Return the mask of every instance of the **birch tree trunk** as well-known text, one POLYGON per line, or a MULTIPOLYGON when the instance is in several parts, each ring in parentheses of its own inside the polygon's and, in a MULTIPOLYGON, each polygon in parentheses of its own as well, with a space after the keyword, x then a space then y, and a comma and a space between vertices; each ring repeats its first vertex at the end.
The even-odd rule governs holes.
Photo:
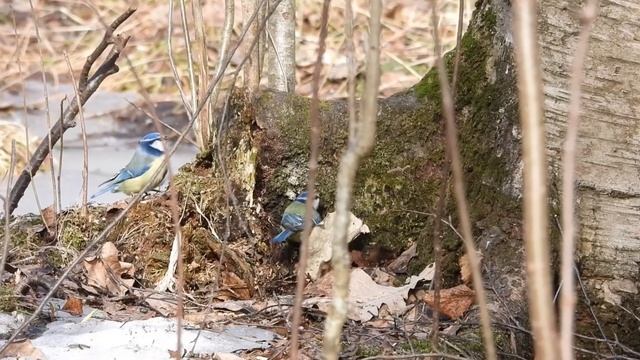
POLYGON ((286 92, 294 92, 296 79, 295 76, 295 4, 294 0, 283 0, 269 20, 269 31, 267 41, 267 68, 269 84, 270 89, 286 92))
MULTIPOLYGON (((612 338, 615 333, 622 343, 640 348, 639 326, 640 300, 638 289, 640 282, 640 126, 640 22, 640 3, 632 1, 601 1, 600 15, 596 20, 585 65, 586 75, 583 85, 582 114, 578 143, 578 213, 580 227, 577 256, 580 273, 607 337, 612 338), (624 311, 623 307, 636 314, 636 318, 624 311)), ((580 25, 579 12, 583 2, 571 0, 557 1, 548 0, 540 4, 540 41, 544 71, 546 116, 548 151, 555 173, 559 174, 560 155, 565 132, 568 106, 568 75, 576 44, 580 25)), ((594 323, 591 315, 583 308, 578 317, 578 331, 583 332, 579 324, 594 323)))

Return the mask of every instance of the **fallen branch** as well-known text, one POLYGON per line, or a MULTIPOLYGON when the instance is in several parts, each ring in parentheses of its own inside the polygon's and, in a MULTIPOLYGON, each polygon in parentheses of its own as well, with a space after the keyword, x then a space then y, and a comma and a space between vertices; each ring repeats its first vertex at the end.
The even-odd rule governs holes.
POLYGON ((31 158, 29 163, 24 169, 16 181, 7 200, 9 202, 8 211, 9 215, 13 213, 35 174, 50 153, 50 149, 59 141, 65 131, 76 126, 75 119, 80 110, 80 106, 84 105, 107 77, 118 72, 120 68, 115 64, 131 36, 113 35, 114 31, 135 12, 136 8, 129 8, 108 27, 102 40, 85 62, 78 81, 79 101, 71 101, 58 120, 42 140, 31 158), (89 78, 89 72, 97 60, 110 45, 112 45, 111 51, 100 65, 93 75, 89 78))

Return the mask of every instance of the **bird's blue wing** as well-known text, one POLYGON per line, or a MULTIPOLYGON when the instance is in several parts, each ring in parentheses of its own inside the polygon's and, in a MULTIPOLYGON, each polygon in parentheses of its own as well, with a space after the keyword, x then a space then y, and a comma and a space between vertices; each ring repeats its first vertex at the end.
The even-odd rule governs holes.
POLYGON ((113 177, 100 184, 96 193, 91 196, 91 200, 107 192, 112 191, 117 188, 117 185, 124 181, 140 176, 150 169, 153 158, 145 154, 139 149, 138 149, 128 164, 113 177))
POLYGON ((283 214, 283 215, 281 223, 284 228, 293 231, 300 231, 303 229, 304 223, 304 217, 296 214, 288 213, 283 214))
POLYGON ((322 221, 322 219, 320 215, 317 211, 314 211, 313 216, 313 221, 315 226, 319 225, 322 221))
POLYGON ((293 232, 287 229, 285 229, 273 238, 271 241, 274 244, 279 244, 284 243, 292 234, 293 236, 293 232))

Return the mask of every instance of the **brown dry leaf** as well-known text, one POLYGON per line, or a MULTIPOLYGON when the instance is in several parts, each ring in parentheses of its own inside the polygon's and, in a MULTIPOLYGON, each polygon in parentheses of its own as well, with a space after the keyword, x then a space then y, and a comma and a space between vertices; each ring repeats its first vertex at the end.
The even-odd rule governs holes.
POLYGON ((4 359, 10 357, 21 359, 40 360, 47 360, 46 356, 39 349, 35 348, 29 339, 21 341, 15 341, 9 344, 4 351, 0 354, 0 358, 4 359))
POLYGON ((243 279, 242 280, 239 276, 232 272, 222 272, 221 275, 222 285, 221 289, 219 293, 216 297, 223 300, 236 299, 246 300, 251 298, 250 290, 243 279))
POLYGON ((407 272, 408 265, 411 259, 417 255, 417 245, 418 244, 414 243, 397 258, 389 264, 387 268, 397 274, 403 274, 407 272))
MULTIPOLYGON (((439 311, 454 320, 460 318, 467 311, 474 301, 475 292, 466 285, 462 284, 452 288, 440 290, 440 306, 439 311)), ((430 306, 434 307, 434 294, 432 290, 431 292, 426 293, 423 299, 430 306)))
POLYGON ((41 214, 47 228, 49 229, 53 229, 56 227, 57 223, 57 214, 53 206, 54 205, 52 205, 42 210, 41 214))
POLYGON ((71 296, 70 296, 65 303, 62 308, 62 310, 64 310, 70 314, 76 316, 82 316, 83 314, 83 304, 81 299, 71 296))
POLYGON ((376 319, 367 322, 366 325, 375 328, 390 328, 394 325, 394 321, 391 319, 376 319))
POLYGON ((176 302, 174 298, 169 296, 166 296, 160 293, 154 293, 145 298, 145 302, 154 310, 166 317, 172 316, 176 314, 177 306, 176 302))
POLYGON ((86 258, 83 264, 86 271, 87 271, 88 285, 97 289, 104 291, 113 296, 122 296, 134 283, 133 277, 135 270, 133 264, 118 261, 118 251, 113 243, 107 242, 102 247, 100 257, 92 257, 86 258), (123 278, 122 275, 127 275, 127 278, 123 278))
POLYGON ((204 324, 217 323, 224 321, 228 321, 234 317, 228 313, 216 312, 201 312, 199 313, 188 313, 184 315, 184 321, 190 325, 199 326, 204 324))

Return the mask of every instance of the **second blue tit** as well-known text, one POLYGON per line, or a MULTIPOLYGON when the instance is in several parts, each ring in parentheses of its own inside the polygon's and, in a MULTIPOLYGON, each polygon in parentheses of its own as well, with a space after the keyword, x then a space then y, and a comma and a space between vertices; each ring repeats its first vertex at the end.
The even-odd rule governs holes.
MULTIPOLYGON (((307 192, 303 192, 296 197, 296 198, 285 210, 282 217, 281 224, 284 230, 274 237, 271 241, 274 244, 280 244, 284 242, 292 235, 303 230, 306 210, 306 203, 308 194, 307 192)), ((322 220, 317 210, 319 205, 319 199, 316 194, 313 201, 313 213, 312 215, 313 225, 319 225, 322 220)))

